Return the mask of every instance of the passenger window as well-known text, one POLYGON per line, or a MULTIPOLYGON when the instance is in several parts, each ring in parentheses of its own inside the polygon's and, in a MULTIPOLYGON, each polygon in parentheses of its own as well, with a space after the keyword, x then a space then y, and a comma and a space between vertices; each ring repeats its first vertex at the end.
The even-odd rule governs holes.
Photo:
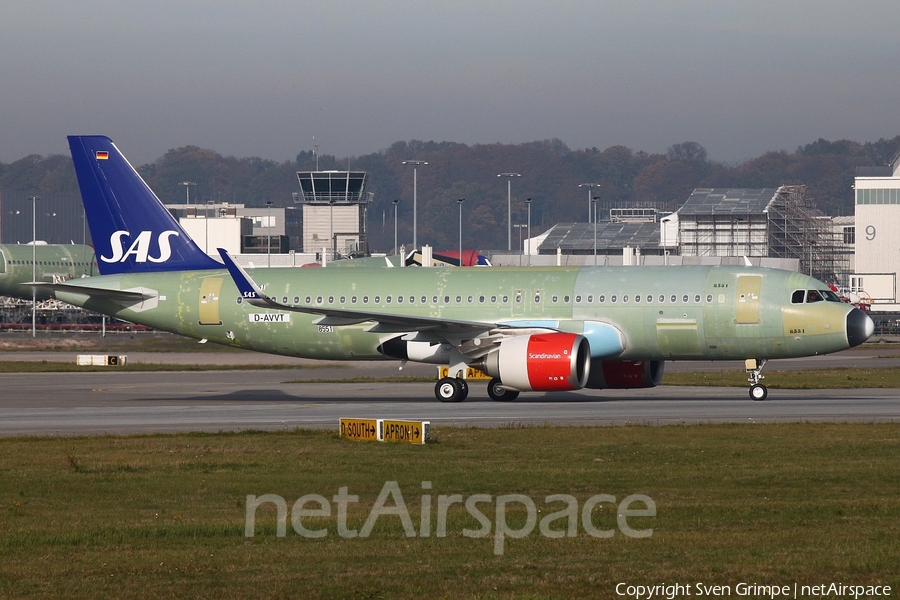
POLYGON ((470 295, 468 296, 467 297, 467 303, 469 304, 473 303, 474 299, 474 297, 470 295))
POLYGON ((708 303, 712 303, 713 299, 713 297, 710 293, 708 296, 707 294, 706 302, 708 303))
POLYGON ((635 295, 635 301, 636 303, 640 303, 641 301, 641 297, 638 293, 638 295, 635 295))
POLYGON ((375 296, 374 299, 374 303, 376 304, 380 304, 381 300, 380 296, 375 296))
POLYGON ((521 303, 522 299, 522 297, 520 293, 517 293, 516 297, 515 299, 516 303, 521 303))
POLYGON ((553 295, 551 298, 552 303, 558 303, 558 295, 553 295))
POLYGON ((482 304, 485 302, 485 297, 484 295, 480 295, 479 298, 479 303, 482 304))
POLYGON ((397 302, 402 304, 403 302, 403 297, 402 295, 398 295, 397 302))
POLYGON ((627 295, 623 295, 623 303, 627 303, 629 300, 629 296, 627 295))
POLYGON ((540 303, 540 294, 535 294, 534 299, 534 303, 536 304, 540 303))
POLYGON ((456 295, 456 303, 459 304, 462 302, 462 298, 459 294, 457 297, 456 295))
POLYGON ((297 296, 296 295, 293 299, 293 302, 295 305, 300 303, 300 298, 297 296))
POLYGON ((677 300, 677 296, 673 294, 670 299, 671 303, 675 303, 677 300))
POLYGON ((444 296, 444 304, 449 304, 450 302, 450 296, 444 296))
POLYGON ((438 296, 433 296, 432 299, 432 304, 437 304, 438 302, 438 296))
POLYGON ((564 297, 564 303, 568 304, 570 301, 570 296, 566 295, 564 297))
POLYGON ((329 296, 328 301, 329 304, 333 304, 334 302, 334 298, 333 296, 329 296))
POLYGON ((508 303, 509 299, 508 295, 503 295, 502 298, 502 303, 504 304, 508 303))
MULTIPOLYGON (((415 298, 414 296, 410 296, 409 298, 409 302, 410 304, 414 304, 415 302, 415 298)), ((423 304, 424 302, 424 296, 423 298, 423 304)))
POLYGON ((592 295, 588 295, 587 299, 587 303, 589 304, 593 303, 593 297, 592 295))
POLYGON ((356 304, 358 299, 357 296, 352 296, 351 298, 351 302, 352 304, 356 304))
POLYGON ((695 303, 700 303, 701 301, 701 296, 700 294, 696 294, 694 298, 695 303))
POLYGON ((497 296, 496 295, 492 295, 490 299, 490 301, 492 304, 496 304, 497 300, 497 296))
POLYGON ((346 301, 346 297, 345 296, 341 296, 340 299, 340 304, 344 305, 346 301))
POLYGON ((307 305, 311 303, 311 298, 312 297, 308 296, 305 299, 305 304, 307 304, 307 305))
POLYGON ((580 295, 576 295, 575 300, 575 302, 580 304, 582 300, 582 298, 580 295))
POLYGON ((369 300, 369 297, 367 296, 363 296, 363 304, 368 304, 369 300))
MULTIPOLYGON (((390 295, 386 297, 386 303, 389 304, 392 302, 392 298, 390 295)), ((377 303, 377 299, 376 297, 376 301, 377 303)))
POLYGON ((791 304, 800 304, 804 302, 805 290, 796 290, 792 293, 791 300, 791 304))
POLYGON ((600 295, 598 299, 599 302, 601 303, 605 303, 605 295, 600 295))
POLYGON ((683 294, 682 301, 683 303, 687 303, 689 301, 689 297, 686 293, 684 296, 683 294))
POLYGON ((317 305, 318 304, 322 304, 323 302, 323 298, 322 296, 318 296, 316 300, 317 305))
POLYGON ((611 301, 612 303, 616 303, 617 301, 617 297, 616 295, 612 295, 611 297, 611 301))

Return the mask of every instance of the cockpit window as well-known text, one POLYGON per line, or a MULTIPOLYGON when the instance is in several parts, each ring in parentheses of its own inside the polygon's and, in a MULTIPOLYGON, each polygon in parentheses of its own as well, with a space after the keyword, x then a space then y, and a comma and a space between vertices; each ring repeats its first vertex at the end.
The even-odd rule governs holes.
POLYGON ((838 302, 842 302, 840 298, 834 291, 830 290, 823 290, 819 291, 825 296, 826 301, 838 302))
POLYGON ((792 293, 791 300, 791 304, 801 304, 804 302, 805 294, 806 294, 805 290, 796 290, 792 293))
POLYGON ((807 303, 811 303, 815 302, 824 301, 824 299, 818 290, 808 290, 806 299, 807 303))

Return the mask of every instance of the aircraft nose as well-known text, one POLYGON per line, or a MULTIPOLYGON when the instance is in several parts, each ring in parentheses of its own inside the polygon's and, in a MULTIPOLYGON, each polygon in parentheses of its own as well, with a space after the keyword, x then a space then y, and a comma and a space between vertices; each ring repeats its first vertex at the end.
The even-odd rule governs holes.
POLYGON ((847 316, 846 330, 849 346, 852 347, 859 345, 866 341, 874 332, 874 322, 866 313, 855 307, 847 316))

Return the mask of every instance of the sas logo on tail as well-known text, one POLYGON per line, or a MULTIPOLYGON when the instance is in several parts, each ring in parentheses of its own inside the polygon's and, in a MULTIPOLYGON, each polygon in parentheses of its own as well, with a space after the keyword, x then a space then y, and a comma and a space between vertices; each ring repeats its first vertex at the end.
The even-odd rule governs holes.
POLYGON ((133 256, 136 263, 144 263, 148 261, 155 263, 164 263, 171 257, 170 237, 179 235, 178 231, 168 230, 159 233, 157 240, 157 246, 160 253, 156 256, 150 256, 152 236, 152 231, 142 231, 133 241, 127 251, 124 249, 123 238, 130 237, 130 232, 121 230, 113 233, 110 237, 110 244, 112 251, 112 257, 100 256, 101 261, 108 263, 114 263, 125 262, 128 258, 133 256))

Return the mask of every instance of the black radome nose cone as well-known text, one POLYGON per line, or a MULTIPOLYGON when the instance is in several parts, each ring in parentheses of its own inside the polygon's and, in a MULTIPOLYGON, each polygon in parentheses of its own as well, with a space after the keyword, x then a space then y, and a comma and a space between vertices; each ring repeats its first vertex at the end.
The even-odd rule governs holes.
POLYGON ((858 346, 866 341, 874 332, 874 323, 869 316, 859 309, 853 309, 847 316, 846 328, 848 343, 850 347, 858 346))

